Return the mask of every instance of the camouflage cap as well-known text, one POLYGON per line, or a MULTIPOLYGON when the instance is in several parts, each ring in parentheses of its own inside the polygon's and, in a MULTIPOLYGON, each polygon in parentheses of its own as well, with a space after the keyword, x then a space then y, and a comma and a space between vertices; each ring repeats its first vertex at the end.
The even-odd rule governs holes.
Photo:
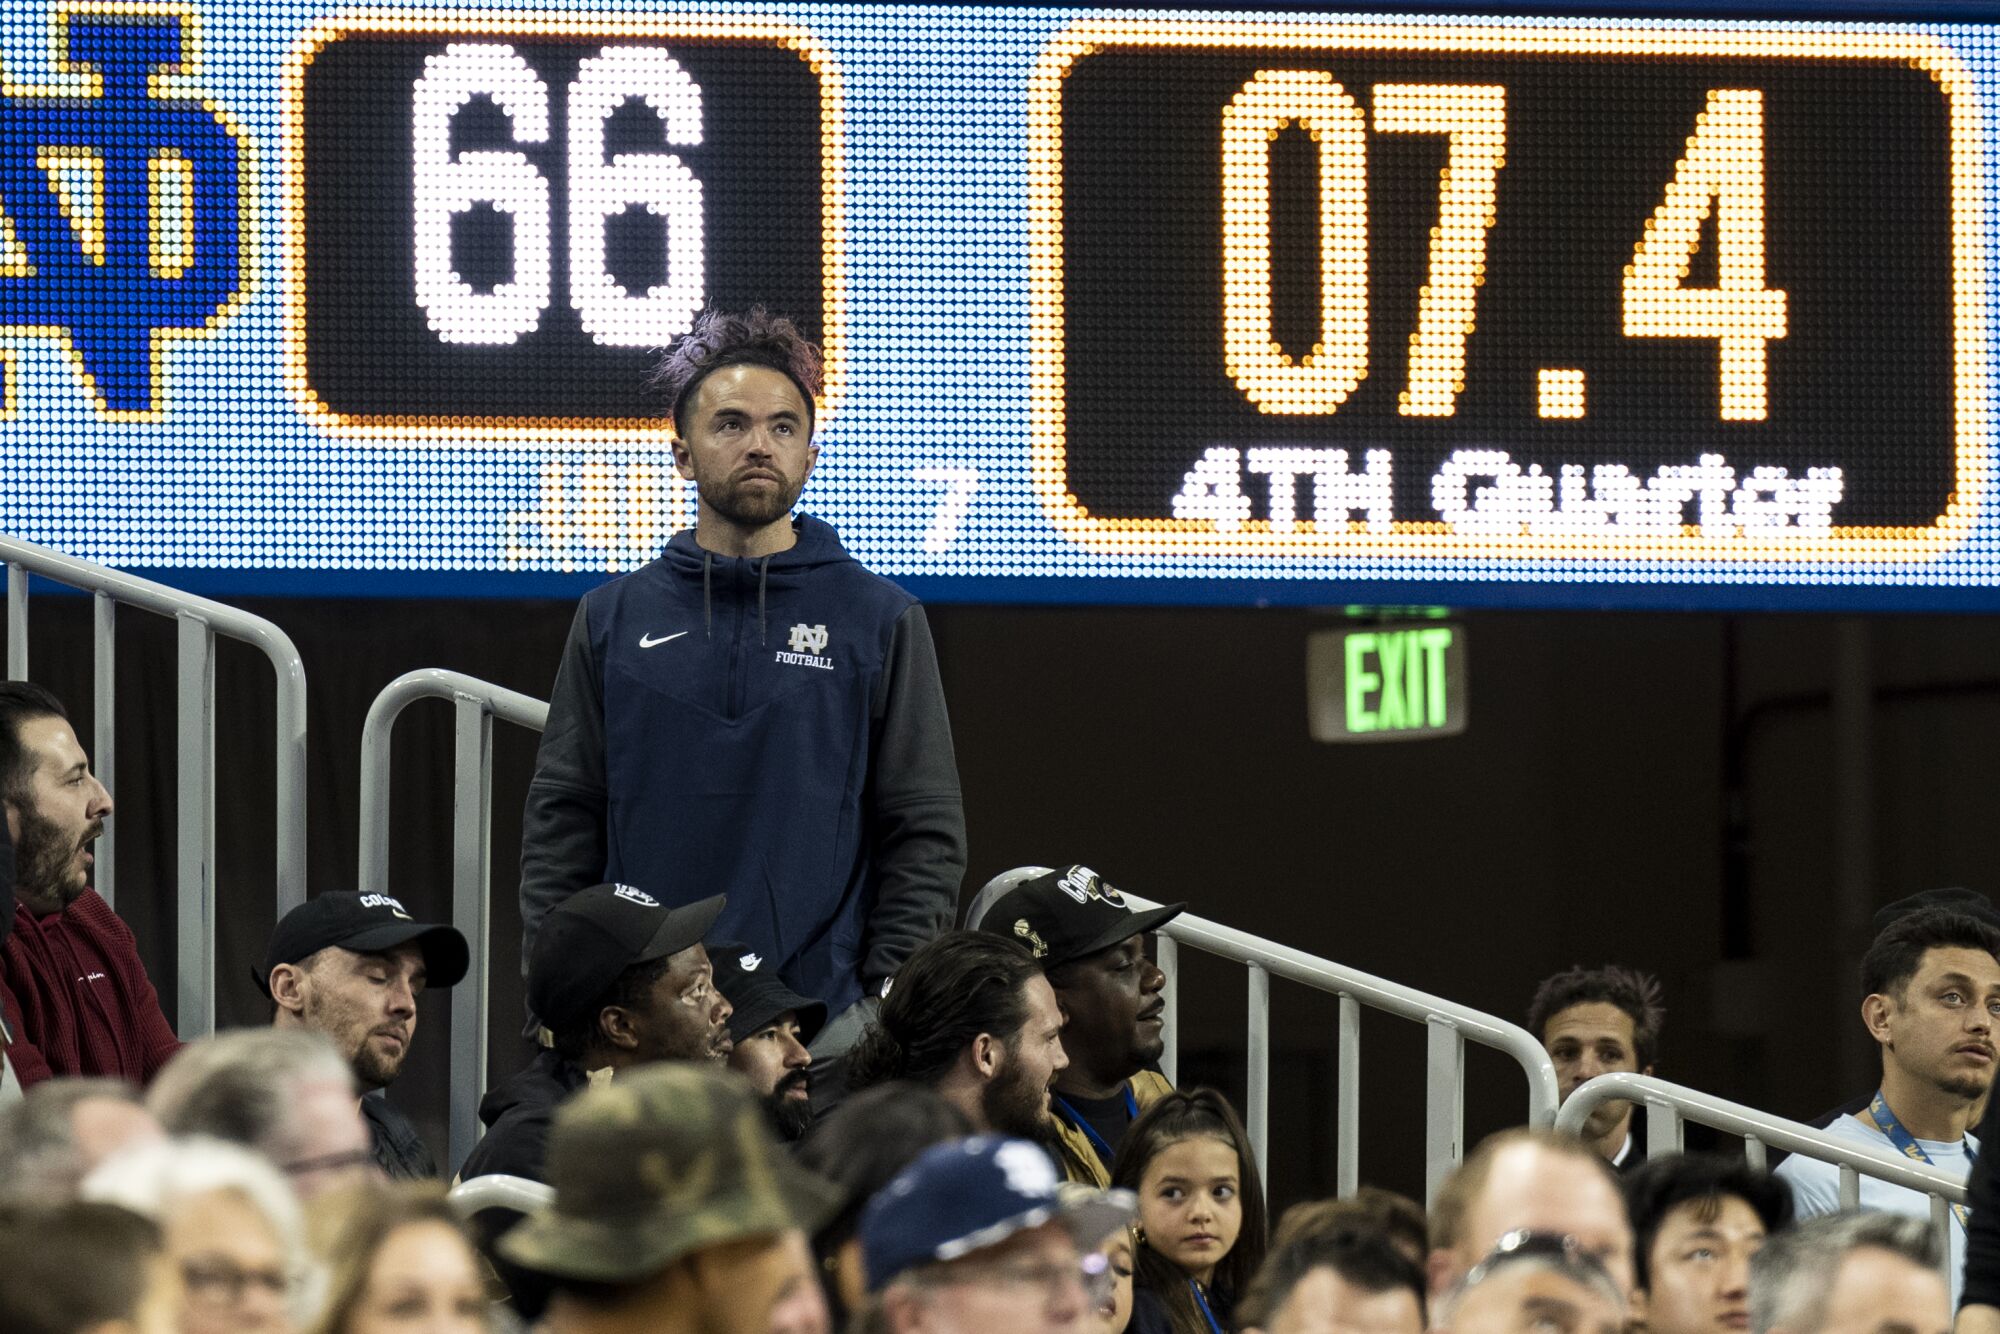
POLYGON ((555 1115, 545 1177, 555 1193, 552 1205, 507 1233, 497 1244, 503 1258, 539 1273, 593 1283, 629 1283, 649 1277, 687 1254, 742 1238, 817 1227, 840 1203, 836 1188, 796 1166, 774 1140, 757 1099, 739 1076, 703 1065, 670 1061, 622 1073, 608 1085, 579 1092, 555 1115))

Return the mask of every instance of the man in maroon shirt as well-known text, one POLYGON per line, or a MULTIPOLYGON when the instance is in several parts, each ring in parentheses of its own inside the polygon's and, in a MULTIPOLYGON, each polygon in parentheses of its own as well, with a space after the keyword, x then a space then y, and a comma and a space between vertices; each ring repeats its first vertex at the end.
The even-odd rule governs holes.
POLYGON ((180 1047, 142 966, 131 931, 88 885, 92 845, 113 809, 109 792, 96 780, 60 702, 49 691, 27 682, 0 682, 0 798, 15 851, 15 904, 12 933, 0 947, 0 1004, 18 1025, 8 1056, 24 1086, 52 1075, 112 1075, 143 1086, 180 1047))

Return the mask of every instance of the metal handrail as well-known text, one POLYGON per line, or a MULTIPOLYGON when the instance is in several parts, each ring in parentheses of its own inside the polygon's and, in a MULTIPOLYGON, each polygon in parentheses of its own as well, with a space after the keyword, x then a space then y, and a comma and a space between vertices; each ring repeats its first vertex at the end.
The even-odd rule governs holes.
MULTIPOLYGON (((1181 943, 1246 965, 1251 999, 1246 1121, 1262 1171, 1267 1169, 1269 1050, 1269 981, 1274 976, 1339 996, 1337 1185, 1341 1195, 1351 1194, 1359 1183, 1359 1025, 1362 1006, 1425 1024, 1428 1034, 1426 1097, 1426 1198, 1463 1156, 1464 1059, 1467 1040, 1502 1051, 1520 1064, 1529 1083, 1528 1123, 1551 1125, 1560 1099, 1553 1064, 1540 1043, 1524 1029, 1480 1011, 1185 913, 1159 929, 1159 963, 1167 975, 1163 1069, 1171 1081, 1175 1075, 1177 1021, 1176 948, 1181 943)), ((369 709, 363 733, 359 885, 387 888, 390 803, 390 734, 397 716, 417 698, 450 698, 459 711, 454 776, 453 920, 472 946, 473 965, 452 1004, 450 1162, 454 1173, 478 1137, 477 1100, 486 1083, 486 1034, 489 1015, 490 937, 487 902, 490 885, 491 722, 494 717, 540 731, 546 724, 547 703, 457 672, 429 669, 407 673, 386 687, 369 709)), ((1127 893, 1126 901, 1140 912, 1160 905, 1127 893)))
MULTIPOLYGON (((250 613, 25 541, 0 536, 0 557, 7 569, 7 678, 24 681, 28 675, 28 601, 30 573, 92 594, 94 606, 94 760, 96 774, 108 789, 115 787, 115 610, 120 603, 174 619, 177 624, 177 906, 178 939, 177 1026, 180 1037, 191 1039, 214 1030, 215 819, 214 664, 217 634, 252 645, 269 659, 276 676, 276 906, 280 916, 306 900, 307 712, 304 665, 290 638, 274 624, 250 613)), ((94 877, 97 890, 108 902, 115 902, 115 819, 104 826, 94 877)))
POLYGON ((1554 1122, 1559 1129, 1580 1135, 1592 1111, 1607 1101, 1630 1101, 1647 1109, 1647 1155, 1652 1158, 1682 1151, 1686 1120, 1743 1138, 1746 1157, 1753 1167, 1764 1168, 1770 1147, 1839 1167, 1839 1202, 1845 1210, 1859 1207, 1860 1178, 1865 1176, 1930 1197, 1930 1223, 1940 1245, 1949 1278, 1951 1205, 1968 1203, 1966 1183, 1948 1172, 1889 1151, 1852 1143, 1819 1129, 1650 1076, 1621 1072, 1597 1076, 1575 1089, 1554 1122))
POLYGON ((477 1177, 453 1186, 447 1194, 447 1202, 462 1220, 469 1220, 490 1209, 507 1209, 526 1214, 545 1208, 553 1202, 555 1191, 547 1184, 516 1176, 494 1174, 477 1177))
MULTIPOLYGON (((1166 974, 1163 1073, 1173 1082, 1177 1073, 1177 947, 1182 944, 1246 965, 1249 992, 1248 1071, 1245 1119, 1261 1172, 1268 1173, 1269 981, 1274 976, 1339 996, 1336 1168, 1336 1193, 1347 1197, 1359 1186, 1359 1013, 1363 1006, 1426 1025, 1428 1040, 1425 1129, 1425 1199, 1428 1206, 1446 1175, 1463 1157, 1464 1059, 1467 1040, 1501 1051, 1519 1063, 1528 1081, 1528 1124, 1546 1127, 1555 1121, 1560 1091, 1553 1064, 1542 1044, 1524 1028, 1480 1011, 1184 912, 1157 929, 1158 963, 1166 974)), ((1128 892, 1122 897, 1137 912, 1159 905, 1128 892)))
POLYGON ((469 973, 452 991, 447 1162, 454 1175, 479 1137, 478 1102, 488 1082, 487 1036, 490 1019, 490 926, 492 743, 494 718, 539 731, 546 726, 547 703, 461 673, 438 669, 421 669, 404 674, 384 688, 369 707, 362 734, 358 888, 388 891, 391 805, 391 753, 394 724, 405 708, 420 699, 452 700, 456 716, 454 769, 452 922, 471 945, 469 973))

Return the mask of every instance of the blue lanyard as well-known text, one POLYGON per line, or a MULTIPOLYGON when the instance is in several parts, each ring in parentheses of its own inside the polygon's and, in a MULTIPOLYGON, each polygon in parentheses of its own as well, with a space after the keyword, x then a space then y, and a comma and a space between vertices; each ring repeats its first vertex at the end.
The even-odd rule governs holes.
MULTIPOLYGON (((1051 1093, 1052 1103, 1064 1120, 1082 1133, 1095 1149, 1108 1172, 1115 1155, 1112 1148, 1095 1129, 1069 1102, 1059 1095, 1051 1093)), ((1128 1115, 1134 1120, 1138 1117, 1138 1110, 1135 1097, 1128 1082, 1121 1090, 1128 1115)))
POLYGON ((1189 1278, 1188 1283, 1195 1301, 1212 1334, 1224 1334, 1207 1301, 1200 1285, 1195 1279, 1189 1278))
MULTIPOLYGON (((1888 1107, 1880 1089, 1871 1100, 1868 1110, 1871 1119, 1877 1128, 1897 1150, 1906 1156, 1930 1165, 1934 1165, 1929 1155, 1888 1107)), ((1952 1204, 1951 1208, 1962 1229, 1967 1227, 1968 1211, 1964 1205, 1952 1204)), ((1964 1147, 1969 1161, 1976 1163, 1977 1152, 1968 1141, 1964 1147)))

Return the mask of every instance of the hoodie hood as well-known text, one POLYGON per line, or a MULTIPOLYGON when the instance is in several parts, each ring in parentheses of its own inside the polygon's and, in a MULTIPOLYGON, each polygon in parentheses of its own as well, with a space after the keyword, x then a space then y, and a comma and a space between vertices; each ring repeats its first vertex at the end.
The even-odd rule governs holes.
POLYGON ((674 576, 700 582, 703 592, 703 633, 712 639, 714 632, 714 590, 717 580, 734 581, 740 569, 754 576, 757 586, 756 598, 760 647, 768 642, 768 599, 773 588, 784 590, 800 587, 813 571, 852 560, 831 525, 802 512, 793 518, 794 544, 787 549, 761 557, 730 557, 712 552, 698 545, 694 528, 682 529, 671 536, 661 558, 674 576))
POLYGON ((552 1050, 544 1049, 529 1065, 490 1089, 482 1099, 479 1109, 480 1120, 490 1129, 510 1113, 524 1113, 545 1119, 552 1116, 557 1105, 588 1082, 587 1074, 552 1050))

